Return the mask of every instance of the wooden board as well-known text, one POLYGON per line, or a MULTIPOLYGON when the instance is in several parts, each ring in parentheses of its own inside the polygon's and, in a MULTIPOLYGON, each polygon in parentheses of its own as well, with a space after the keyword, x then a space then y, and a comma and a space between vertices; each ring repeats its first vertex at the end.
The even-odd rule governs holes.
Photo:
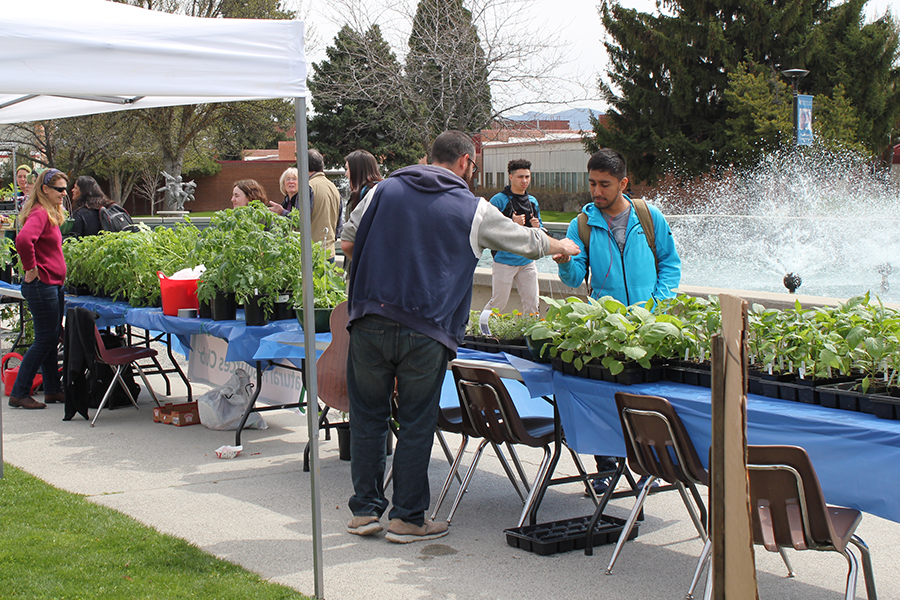
POLYGON ((710 509, 710 532, 712 540, 712 597, 717 600, 758 600, 749 499, 749 486, 746 467, 747 425, 746 412, 747 350, 747 303, 739 297, 721 294, 719 298, 722 311, 722 330, 713 343, 712 433, 710 509))

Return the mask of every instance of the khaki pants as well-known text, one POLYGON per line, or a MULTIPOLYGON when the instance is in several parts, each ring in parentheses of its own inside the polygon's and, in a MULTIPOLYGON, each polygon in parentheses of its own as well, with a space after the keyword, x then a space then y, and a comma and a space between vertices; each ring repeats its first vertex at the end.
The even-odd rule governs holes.
POLYGON ((538 274, 535 263, 531 263, 521 266, 514 266, 497 263, 493 263, 492 278, 492 297, 485 307, 485 310, 496 308, 503 311, 509 299, 513 283, 515 284, 523 303, 523 314, 537 314, 539 309, 539 299, 538 274))

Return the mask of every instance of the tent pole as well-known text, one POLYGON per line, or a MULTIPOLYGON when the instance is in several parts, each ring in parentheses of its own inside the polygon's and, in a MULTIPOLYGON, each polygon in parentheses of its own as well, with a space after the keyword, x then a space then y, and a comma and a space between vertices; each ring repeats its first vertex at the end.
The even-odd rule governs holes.
POLYGON ((298 209, 301 215, 301 233, 304 349, 305 353, 304 384, 307 391, 307 419, 310 454, 310 478, 315 597, 324 600, 322 525, 319 480, 320 471, 318 439, 319 435, 316 366, 316 347, 314 317, 314 299, 310 200, 309 193, 308 142, 305 98, 295 98, 295 136, 300 200, 298 209))

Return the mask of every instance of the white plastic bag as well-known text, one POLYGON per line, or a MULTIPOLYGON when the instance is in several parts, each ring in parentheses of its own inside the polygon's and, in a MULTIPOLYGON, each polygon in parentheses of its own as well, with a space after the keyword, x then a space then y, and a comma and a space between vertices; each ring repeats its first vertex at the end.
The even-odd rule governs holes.
POLYGON ((180 280, 197 280, 205 272, 206 268, 204 265, 199 265, 193 268, 185 268, 178 271, 172 275, 169 279, 180 280))
MULTIPOLYGON (((236 430, 240 422, 245 409, 249 406, 253 385, 247 372, 238 368, 226 384, 218 388, 211 389, 197 399, 201 425, 214 430, 236 430)), ((243 428, 267 429, 267 425, 259 413, 254 412, 250 414, 243 428)))

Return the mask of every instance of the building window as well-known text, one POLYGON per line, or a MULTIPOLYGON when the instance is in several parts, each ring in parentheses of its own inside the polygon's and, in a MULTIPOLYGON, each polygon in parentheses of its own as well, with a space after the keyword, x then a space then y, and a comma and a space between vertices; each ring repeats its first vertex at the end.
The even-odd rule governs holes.
POLYGON ((505 183, 504 175, 502 172, 498 172, 497 175, 497 187, 504 187, 505 183))
POLYGON ((489 172, 485 172, 485 187, 488 188, 492 188, 493 186, 493 173, 489 172))

